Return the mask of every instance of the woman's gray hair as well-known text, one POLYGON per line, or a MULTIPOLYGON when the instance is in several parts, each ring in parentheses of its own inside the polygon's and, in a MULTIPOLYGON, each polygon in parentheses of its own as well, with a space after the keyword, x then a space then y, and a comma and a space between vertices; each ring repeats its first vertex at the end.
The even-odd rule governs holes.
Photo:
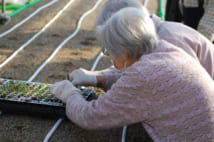
POLYGON ((137 0, 108 0, 108 1, 104 3, 104 4, 99 12, 99 13, 96 19, 95 26, 96 27, 100 25, 102 25, 115 13, 123 8, 132 7, 139 9, 141 9, 145 14, 149 16, 149 13, 145 7, 137 0))
POLYGON ((153 22, 149 16, 148 16, 142 11, 138 9, 134 8, 123 8, 112 16, 103 26, 99 26, 99 28, 97 28, 98 35, 98 39, 106 50, 115 58, 119 55, 124 57, 125 59, 129 58, 136 59, 144 54, 146 54, 152 52, 156 47, 158 40, 157 36, 153 22), (126 55, 124 51, 128 52, 128 58, 126 55))

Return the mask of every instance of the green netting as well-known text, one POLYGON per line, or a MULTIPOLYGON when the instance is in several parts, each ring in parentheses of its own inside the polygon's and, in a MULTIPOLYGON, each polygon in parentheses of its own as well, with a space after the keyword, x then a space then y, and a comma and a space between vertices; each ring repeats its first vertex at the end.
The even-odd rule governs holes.
POLYGON ((6 11, 5 9, 6 12, 4 13, 8 14, 8 15, 10 18, 16 15, 27 8, 28 8, 37 3, 41 1, 42 0, 34 0, 31 2, 27 2, 23 5, 8 4, 6 4, 6 9, 5 7, 6 11))
MULTIPOLYGON (((22 7, 24 5, 18 5, 10 4, 6 4, 5 6, 6 10, 5 8, 5 13, 9 14, 22 7)), ((0 6, 0 10, 2 7, 3 6, 0 6)))

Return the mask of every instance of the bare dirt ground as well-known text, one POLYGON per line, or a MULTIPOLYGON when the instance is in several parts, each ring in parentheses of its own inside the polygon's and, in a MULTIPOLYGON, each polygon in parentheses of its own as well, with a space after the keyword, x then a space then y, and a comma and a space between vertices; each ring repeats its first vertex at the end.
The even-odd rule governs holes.
MULTIPOLYGON (((58 46, 62 41, 74 32, 77 23, 81 15, 93 7, 97 0, 76 0, 60 17, 56 22, 49 27, 49 28, 22 51, 10 62, 2 68, 0 70, 0 78, 19 80, 28 80, 42 63, 43 63, 58 46)), ((53 83, 65 79, 66 75, 73 70, 80 67, 90 69, 101 49, 96 39, 94 28, 94 22, 100 7, 106 0, 103 0, 102 4, 95 11, 85 18, 81 26, 80 32, 63 47, 51 61, 33 81, 36 82, 53 83)), ((3 113, 0 117, 0 142, 41 142, 57 120, 56 118, 47 118, 25 115, 7 114, 3 113)), ((25 43, 34 35, 42 29, 48 21, 53 18, 60 9, 62 9, 69 0, 61 0, 48 8, 40 12, 30 20, 20 27, 8 35, 0 39, 0 63, 1 63, 25 43)), ((114 128, 110 130, 104 130, 90 131, 82 129, 71 122, 67 120, 64 120, 50 140, 50 142, 117 142, 121 141, 122 128, 114 128)), ((150 142, 151 140, 139 123, 131 126, 129 125, 126 138, 127 142, 140 142, 145 141, 150 142)), ((12 18, 9 24, 0 27, 0 33, 2 33, 22 20, 41 6, 51 1, 52 0, 44 0, 12 18)), ((111 64, 107 58, 102 58, 97 67, 97 70, 103 69, 107 67, 111 64)), ((148 8, 151 13, 156 13, 158 4, 157 0, 153 0, 149 2, 148 8)))

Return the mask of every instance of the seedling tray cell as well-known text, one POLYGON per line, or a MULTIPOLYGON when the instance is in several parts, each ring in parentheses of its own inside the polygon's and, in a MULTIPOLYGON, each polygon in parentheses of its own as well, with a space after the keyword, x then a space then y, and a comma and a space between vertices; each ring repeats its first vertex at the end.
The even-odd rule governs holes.
MULTIPOLYGON (((34 115, 38 116, 57 117, 66 117, 65 112, 65 105, 62 101, 58 99, 52 94, 50 92, 49 84, 34 82, 30 82, 17 80, 1 79, 0 80, 0 110, 7 113, 26 114, 34 115)), ((89 100, 95 96, 95 94, 93 90, 82 87, 80 87, 81 93, 82 91, 82 96, 87 100, 89 100)))

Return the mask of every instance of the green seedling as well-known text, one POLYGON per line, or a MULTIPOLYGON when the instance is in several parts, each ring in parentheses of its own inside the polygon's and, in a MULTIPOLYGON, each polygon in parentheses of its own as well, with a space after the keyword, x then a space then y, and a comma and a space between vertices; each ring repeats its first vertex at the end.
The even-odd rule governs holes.
POLYGON ((0 94, 2 94, 4 90, 5 89, 0 89, 0 94))
POLYGON ((16 96, 16 92, 12 92, 7 95, 8 98, 12 98, 12 97, 16 96))
POLYGON ((59 100, 52 94, 50 92, 49 84, 41 84, 33 83, 18 81, 6 81, 0 89, 0 97, 3 98, 12 98, 16 99, 21 98, 23 99, 24 98, 31 100, 44 101, 48 102, 49 101, 54 102, 58 102, 59 100))

